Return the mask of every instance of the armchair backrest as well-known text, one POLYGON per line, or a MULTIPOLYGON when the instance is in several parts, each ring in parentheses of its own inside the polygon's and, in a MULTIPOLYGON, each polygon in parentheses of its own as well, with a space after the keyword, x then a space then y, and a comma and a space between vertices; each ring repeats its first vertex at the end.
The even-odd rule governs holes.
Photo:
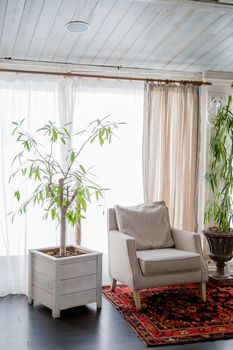
POLYGON ((113 230, 118 230, 118 227, 116 219, 115 209, 113 208, 109 208, 107 211, 107 227, 108 231, 113 230))
POLYGON ((145 203, 130 207, 116 206, 108 210, 108 220, 107 222, 108 232, 113 231, 120 231, 135 239, 137 250, 153 249, 160 248, 165 248, 174 246, 174 242, 172 238, 170 227, 168 210, 163 200, 159 202, 149 203, 145 203))

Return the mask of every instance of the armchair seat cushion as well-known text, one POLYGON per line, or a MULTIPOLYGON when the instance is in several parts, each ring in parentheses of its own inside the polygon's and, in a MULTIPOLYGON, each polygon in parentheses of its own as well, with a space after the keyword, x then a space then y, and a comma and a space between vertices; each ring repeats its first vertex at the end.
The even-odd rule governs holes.
POLYGON ((162 249, 157 249, 149 250, 137 251, 137 256, 142 272, 144 276, 149 276, 174 273, 187 271, 200 270, 201 268, 201 259, 200 254, 194 252, 181 250, 173 248, 164 248, 162 249))

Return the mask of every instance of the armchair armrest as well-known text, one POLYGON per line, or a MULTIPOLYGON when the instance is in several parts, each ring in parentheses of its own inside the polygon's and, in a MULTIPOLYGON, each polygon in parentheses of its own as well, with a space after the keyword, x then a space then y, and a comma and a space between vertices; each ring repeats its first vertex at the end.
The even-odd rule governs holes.
POLYGON ((197 253, 200 254, 201 264, 202 277, 202 281, 208 281, 208 269, 203 253, 201 243, 200 234, 181 230, 172 228, 171 232, 175 243, 175 248, 183 250, 192 251, 197 253))
POLYGON ((202 254, 202 252, 200 236, 198 233, 194 233, 189 231, 186 231, 178 229, 172 228, 171 232, 175 243, 175 248, 183 250, 191 251, 196 252, 200 254, 202 254))
POLYGON ((133 288, 134 288, 134 282, 135 278, 138 279, 142 275, 138 260, 136 254, 136 246, 134 238, 119 231, 113 230, 108 231, 109 255, 109 272, 111 277, 133 288))

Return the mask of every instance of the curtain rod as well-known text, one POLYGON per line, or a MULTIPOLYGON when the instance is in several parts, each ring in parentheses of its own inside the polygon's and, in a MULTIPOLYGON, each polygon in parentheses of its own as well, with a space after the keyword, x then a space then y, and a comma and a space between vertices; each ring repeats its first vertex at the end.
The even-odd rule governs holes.
POLYGON ((44 71, 26 70, 0 69, 0 72, 18 73, 27 74, 50 75, 54 75, 68 77, 77 77, 96 78, 124 80, 141 81, 152 83, 155 82, 168 84, 173 83, 177 83, 183 85, 192 85, 196 86, 207 85, 212 85, 212 83, 210 82, 201 81, 183 80, 162 79, 158 79, 136 78, 132 77, 114 76, 109 76, 94 74, 73 73, 69 72, 48 72, 44 71))

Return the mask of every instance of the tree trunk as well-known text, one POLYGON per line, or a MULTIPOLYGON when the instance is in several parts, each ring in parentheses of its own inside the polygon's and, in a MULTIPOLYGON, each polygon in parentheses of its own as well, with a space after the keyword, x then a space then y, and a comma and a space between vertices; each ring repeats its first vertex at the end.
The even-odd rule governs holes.
POLYGON ((75 227, 75 240, 78 245, 81 245, 81 220, 79 219, 76 224, 75 227))
POLYGON ((63 257, 66 251, 66 210, 63 206, 61 209, 61 215, 60 232, 60 255, 63 257))

